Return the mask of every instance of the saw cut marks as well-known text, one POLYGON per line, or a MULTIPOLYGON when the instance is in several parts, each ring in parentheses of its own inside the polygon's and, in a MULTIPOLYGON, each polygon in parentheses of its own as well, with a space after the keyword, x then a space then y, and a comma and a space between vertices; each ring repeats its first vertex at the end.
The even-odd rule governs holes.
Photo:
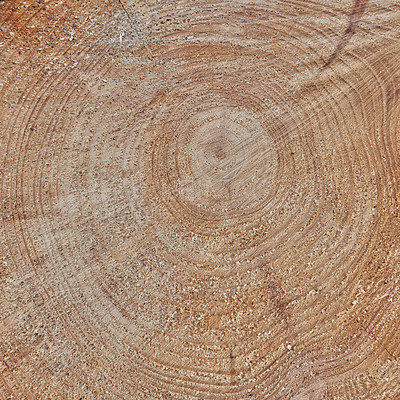
POLYGON ((399 328, 400 217, 399 212, 400 140, 399 4, 387 0, 343 1, 194 1, 24 1, 0 1, 0 258, 0 399, 126 399, 236 400, 251 399, 394 399, 400 395, 399 328))

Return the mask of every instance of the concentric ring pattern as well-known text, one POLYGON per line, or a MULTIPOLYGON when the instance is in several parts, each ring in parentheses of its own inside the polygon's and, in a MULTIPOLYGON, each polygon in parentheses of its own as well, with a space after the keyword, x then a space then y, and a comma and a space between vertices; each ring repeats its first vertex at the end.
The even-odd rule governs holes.
POLYGON ((0 399, 8 399, 372 399, 395 399, 399 394, 399 277, 400 71, 398 66, 400 7, 392 1, 215 1, 30 1, 0 1, 1 180, 0 277, 0 399))

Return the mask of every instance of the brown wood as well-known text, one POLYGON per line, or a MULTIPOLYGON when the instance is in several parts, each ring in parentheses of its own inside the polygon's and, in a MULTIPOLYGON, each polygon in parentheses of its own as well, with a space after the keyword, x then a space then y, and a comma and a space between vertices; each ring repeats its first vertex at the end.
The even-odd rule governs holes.
POLYGON ((400 175, 400 2, 391 0, 322 1, 280 0, 269 1, 43 0, 4 0, 0 2, 0 264, 0 400, 95 399, 213 399, 217 400, 270 399, 400 399, 400 296, 399 291, 400 251, 399 179, 400 175))

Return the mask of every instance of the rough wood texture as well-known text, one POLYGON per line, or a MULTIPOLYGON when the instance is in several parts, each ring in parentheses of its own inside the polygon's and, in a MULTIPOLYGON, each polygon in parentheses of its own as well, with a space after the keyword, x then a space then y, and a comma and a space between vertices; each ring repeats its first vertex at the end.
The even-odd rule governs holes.
POLYGON ((399 313, 400 241, 399 189, 400 171, 400 2, 392 0, 318 1, 101 0, 0 1, 0 202, 0 399, 34 400, 71 399, 213 399, 217 400, 270 399, 400 399, 400 317, 399 313))

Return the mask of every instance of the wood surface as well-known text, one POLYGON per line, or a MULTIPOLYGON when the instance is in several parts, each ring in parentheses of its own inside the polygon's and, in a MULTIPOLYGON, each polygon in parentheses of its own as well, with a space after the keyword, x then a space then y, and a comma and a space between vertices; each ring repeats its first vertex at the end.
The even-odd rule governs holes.
POLYGON ((90 400, 94 399, 151 400, 400 399, 400 223, 399 204, 400 158, 400 1, 396 0, 251 0, 100 0, 1 0, 0 11, 0 400, 90 400))

